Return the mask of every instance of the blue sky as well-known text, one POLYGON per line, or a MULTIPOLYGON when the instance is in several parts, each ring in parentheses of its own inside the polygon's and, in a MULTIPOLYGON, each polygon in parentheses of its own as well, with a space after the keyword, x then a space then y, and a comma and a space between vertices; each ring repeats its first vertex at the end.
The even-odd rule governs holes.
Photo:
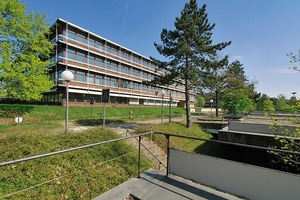
MULTIPOLYGON (((290 59, 286 54, 292 52, 297 53, 300 48, 300 1, 296 0, 219 0, 198 0, 199 8, 205 3, 207 7, 209 22, 217 24, 212 34, 214 43, 228 41, 232 41, 231 45, 221 52, 221 55, 229 55, 231 61, 238 59, 243 64, 248 80, 257 80, 256 91, 267 94, 271 97, 275 97, 280 94, 284 94, 289 99, 292 92, 297 92, 296 96, 300 97, 300 72, 295 72, 288 68, 296 65, 290 63, 290 59)), ((154 42, 160 43, 160 33, 163 28, 174 30, 175 17, 179 16, 187 0, 67 0, 20 0, 27 5, 27 11, 46 13, 49 25, 53 24, 57 18, 61 18, 148 57, 152 56, 160 58, 154 46, 154 42)))

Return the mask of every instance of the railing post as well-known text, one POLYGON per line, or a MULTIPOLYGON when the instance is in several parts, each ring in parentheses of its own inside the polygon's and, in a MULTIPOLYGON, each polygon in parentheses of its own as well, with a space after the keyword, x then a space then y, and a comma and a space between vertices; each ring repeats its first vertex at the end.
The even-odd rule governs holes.
POLYGON ((170 142, 170 135, 165 135, 165 136, 167 140, 167 163, 166 172, 166 176, 170 175, 169 174, 169 158, 170 150, 169 146, 170 142))
POLYGON ((141 155, 141 136, 139 136, 138 147, 138 178, 140 178, 140 161, 141 157, 140 159, 141 155))

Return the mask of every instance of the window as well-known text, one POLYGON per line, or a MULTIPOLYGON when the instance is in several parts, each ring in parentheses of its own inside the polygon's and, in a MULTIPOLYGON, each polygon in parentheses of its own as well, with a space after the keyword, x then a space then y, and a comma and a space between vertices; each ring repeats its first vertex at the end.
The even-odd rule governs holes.
POLYGON ((139 77, 141 76, 141 70, 137 69, 136 70, 136 76, 139 77))
POLYGON ((96 66, 100 67, 104 66, 102 65, 103 61, 101 58, 97 58, 97 56, 95 61, 96 65, 96 66))
POLYGON ((91 65, 95 65, 95 60, 93 59, 96 59, 92 56, 90 56, 89 59, 89 64, 91 65))
POLYGON ((123 66, 120 64, 118 66, 118 72, 122 73, 123 66))
POLYGON ((111 53, 115 55, 117 55, 117 49, 115 47, 111 47, 111 53))
POLYGON ((102 49, 103 48, 103 44, 101 42, 97 41, 96 42, 95 46, 96 45, 95 47, 99 49, 102 49))
POLYGON ((63 54, 63 52, 59 52, 58 55, 58 61, 61 62, 62 62, 63 54))
POLYGON ((143 61, 143 65, 146 66, 147 66, 147 61, 143 61))
POLYGON ((102 82, 103 76, 97 75, 95 77, 95 84, 100 85, 104 84, 102 82))
POLYGON ((92 48, 93 47, 95 46, 95 41, 93 39, 89 39, 89 44, 92 48))
POLYGON ((133 75, 138 77, 139 75, 139 70, 135 68, 133 70, 133 75))
POLYGON ((77 52, 77 55, 76 60, 81 62, 85 62, 85 54, 80 52, 77 52))
POLYGON ((123 70, 124 68, 124 73, 127 74, 129 73, 129 67, 128 66, 124 66, 123 70))
POLYGON ((105 82, 106 87, 107 86, 111 86, 110 78, 106 77, 104 78, 105 82))
POLYGON ((139 90, 140 88, 140 87, 139 83, 133 83, 133 89, 135 90, 139 90))
POLYGON ((126 80, 123 82, 123 88, 129 88, 130 84, 130 82, 126 80))
POLYGON ((128 82, 128 87, 129 89, 133 89, 133 83, 132 82, 128 82))
POLYGON ((75 51, 70 49, 68 49, 68 58, 72 60, 75 60, 75 51))
POLYGON ((108 61, 105 62, 105 67, 106 69, 110 69, 110 62, 108 61))
POLYGON ((148 92, 148 86, 144 85, 143 86, 143 91, 148 92))
POLYGON ((94 74, 89 74, 88 77, 88 83, 90 83, 94 84, 94 74))
POLYGON ((115 78, 111 78, 111 86, 116 87, 118 87, 117 83, 117 79, 115 78))
POLYGON ((85 73, 84 72, 76 71, 75 79, 76 81, 85 82, 85 73))
POLYGON ((123 58, 128 59, 129 59, 129 54, 125 52, 123 52, 123 58))
POLYGON ((116 71, 116 65, 117 67, 116 63, 111 63, 111 70, 116 71))
POLYGON ((67 37, 71 39, 75 40, 76 36, 75 38, 75 32, 74 31, 68 30, 67 37))
POLYGON ((77 33, 77 39, 76 37, 77 41, 78 41, 82 43, 85 43, 85 36, 77 33))
POLYGON ((111 49, 110 46, 107 45, 106 48, 105 48, 108 53, 111 53, 111 49))

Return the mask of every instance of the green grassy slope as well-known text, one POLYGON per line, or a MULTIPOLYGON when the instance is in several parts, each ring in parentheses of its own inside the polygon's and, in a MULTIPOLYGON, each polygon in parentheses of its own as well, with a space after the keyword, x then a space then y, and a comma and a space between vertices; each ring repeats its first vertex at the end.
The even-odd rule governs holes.
MULTIPOLYGON (((0 182, 0 197, 17 192, 30 187, 37 186, 12 196, 11 199, 80 199, 90 199, 137 175, 137 150, 127 144, 123 141, 113 143, 89 148, 26 162, 19 163, 1 167, 0 182)), ((30 134, 18 136, 11 134, 11 136, 4 139, 0 139, 0 146, 1 162, 22 158, 84 145, 112 139, 119 137, 118 135, 106 129, 99 128, 77 133, 50 135, 42 135, 30 134)), ((150 169, 150 165, 146 159, 142 157, 142 170, 150 169)))
MULTIPOLYGON (((208 155, 219 157, 226 157, 228 154, 228 150, 222 145, 205 141, 187 139, 175 137, 171 137, 170 141, 170 145, 172 148, 208 155)), ((154 131, 173 134, 183 135, 187 136, 200 138, 208 140, 212 138, 211 134, 205 132, 200 126, 196 124, 192 124, 192 126, 189 130, 184 123, 169 123, 162 125, 152 125, 152 130, 154 131)), ((166 140, 164 136, 160 135, 153 135, 152 139, 163 149, 166 149, 166 140)), ((149 132, 149 126, 144 126, 138 128, 136 132, 138 134, 142 133, 149 132)))

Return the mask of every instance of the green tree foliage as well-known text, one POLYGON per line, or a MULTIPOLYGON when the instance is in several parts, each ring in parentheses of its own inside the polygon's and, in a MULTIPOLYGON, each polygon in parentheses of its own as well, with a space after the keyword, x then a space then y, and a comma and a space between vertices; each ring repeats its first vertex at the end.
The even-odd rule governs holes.
POLYGON ((49 79, 46 66, 50 63, 46 61, 52 49, 52 46, 45 36, 49 31, 46 25, 45 16, 38 14, 34 15, 33 13, 26 15, 25 11, 26 7, 25 4, 21 4, 18 0, 2 0, 0 3, 0 79, 1 83, 0 87, 1 95, 6 97, 24 100, 36 100, 41 99, 41 92, 49 90, 54 85, 49 79))
POLYGON ((245 86, 248 80, 247 80, 244 69, 242 66, 242 64, 237 60, 235 61, 234 61, 230 64, 228 66, 226 70, 226 72, 224 76, 225 80, 224 79, 225 85, 225 89, 224 93, 229 93, 242 88, 245 88, 245 86))
POLYGON ((256 106, 256 110, 263 111, 263 102, 268 98, 269 98, 266 94, 262 94, 258 100, 257 101, 256 106))
POLYGON ((199 95, 196 100, 196 102, 195 106, 198 107, 203 107, 205 104, 205 98, 203 96, 199 95))
POLYGON ((291 105, 295 105, 295 104, 297 100, 296 96, 293 96, 289 99, 288 104, 291 105))
POLYGON ((278 95, 278 97, 275 102, 275 110, 277 111, 281 111, 292 112, 293 110, 292 106, 288 105, 288 101, 285 97, 285 96, 281 94, 282 95, 278 95))
POLYGON ((267 100, 266 98, 263 102, 263 111, 269 112, 267 111, 271 112, 274 112, 275 110, 273 103, 268 97, 267 100))
POLYGON ((225 86, 225 70, 226 66, 228 63, 228 58, 226 55, 225 57, 221 59, 217 58, 212 59, 211 61, 207 62, 206 66, 204 69, 202 77, 199 82, 200 82, 199 86, 207 89, 215 93, 215 103, 216 115, 218 118, 219 104, 219 94, 224 90, 225 86))
POLYGON ((226 110, 231 114, 240 115, 249 113, 253 108, 253 104, 252 100, 243 94, 242 93, 234 92, 230 92, 232 93, 228 93, 223 96, 221 106, 224 110, 226 110))
MULTIPOLYGON (((300 136, 300 121, 298 116, 297 118, 297 114, 299 114, 300 108, 300 101, 296 101, 294 108, 295 112, 293 117, 290 117, 288 121, 289 125, 295 127, 295 131, 288 131, 290 130, 282 128, 282 123, 273 116, 271 114, 270 116, 273 121, 273 124, 272 129, 273 127, 275 137, 274 138, 276 142, 274 147, 272 148, 285 150, 293 152, 300 152, 300 144, 299 140, 300 136), (278 132, 279 130, 282 130, 278 133, 278 132)), ((269 152, 275 156, 274 162, 284 168, 288 171, 289 171, 300 174, 300 156, 296 154, 290 154, 279 152, 271 151, 269 152)))
POLYGON ((255 91, 255 86, 256 82, 254 81, 249 81, 246 76, 243 66, 244 65, 239 62, 241 61, 236 60, 229 64, 226 69, 224 77, 224 89, 223 93, 227 94, 228 93, 232 92, 239 91, 239 92, 244 91, 243 95, 247 95, 246 96, 254 101, 256 100, 258 94, 255 91))
MULTIPOLYGON (((249 98, 253 100, 255 99, 257 94, 255 93, 254 88, 255 82, 249 82, 246 77, 244 69, 241 63, 237 60, 233 62, 228 65, 227 60, 227 56, 218 62, 212 62, 213 65, 207 69, 203 77, 202 82, 202 87, 203 87, 215 92, 216 114, 218 117, 218 111, 219 99, 222 99, 222 96, 227 94, 232 95, 238 93, 238 96, 241 96, 249 98)), ((237 112, 234 108, 233 112, 237 112)))
POLYGON ((155 46, 160 54, 167 58, 167 61, 161 62, 155 59, 160 65, 160 68, 164 69, 167 72, 164 77, 157 77, 151 81, 151 84, 173 84, 174 81, 183 80, 185 87, 186 117, 187 127, 191 127, 190 112, 190 96, 191 92, 198 83, 198 80, 201 79, 202 71, 210 60, 216 56, 217 52, 223 49, 231 43, 229 42, 225 42, 217 44, 213 44, 212 37, 212 31, 216 24, 209 24, 205 4, 200 8, 198 8, 197 0, 190 0, 190 2, 186 3, 180 17, 177 17, 174 24, 175 30, 162 29, 161 36, 162 45, 155 43, 155 46))

